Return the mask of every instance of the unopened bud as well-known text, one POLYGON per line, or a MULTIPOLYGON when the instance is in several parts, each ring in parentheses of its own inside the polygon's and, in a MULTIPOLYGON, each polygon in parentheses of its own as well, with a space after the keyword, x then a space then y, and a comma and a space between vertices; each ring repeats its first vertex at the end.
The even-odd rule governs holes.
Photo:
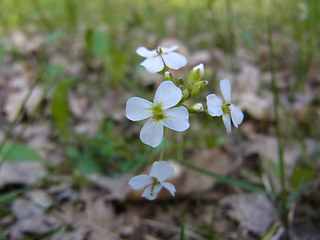
POLYGON ((197 70, 202 78, 204 75, 204 64, 202 63, 198 65, 193 68, 193 71, 197 72, 197 70))
POLYGON ((168 71, 167 70, 164 74, 164 79, 167 80, 172 80, 173 79, 172 74, 168 71))
POLYGON ((203 105, 201 104, 203 103, 197 103, 193 105, 192 104, 191 108, 196 111, 199 112, 203 111, 204 109, 203 105))

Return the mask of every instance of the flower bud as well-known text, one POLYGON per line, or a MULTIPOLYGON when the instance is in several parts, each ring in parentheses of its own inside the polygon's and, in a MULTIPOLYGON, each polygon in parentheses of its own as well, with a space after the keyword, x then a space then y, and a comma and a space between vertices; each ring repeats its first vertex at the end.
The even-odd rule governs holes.
POLYGON ((167 70, 164 74, 164 80, 168 80, 172 81, 173 79, 172 74, 168 71, 167 70))
POLYGON ((202 63, 198 65, 193 68, 194 73, 195 72, 199 72, 200 76, 203 77, 204 75, 204 67, 203 63, 202 63))
POLYGON ((181 92, 183 93, 183 98, 182 96, 181 102, 183 102, 189 98, 190 98, 190 93, 189 89, 185 89, 181 92))
POLYGON ((197 103, 193 105, 192 104, 191 109, 192 109, 197 112, 202 112, 204 109, 203 105, 201 104, 203 103, 197 103))
POLYGON ((187 81, 192 83, 196 82, 201 81, 204 76, 204 66, 202 63, 196 66, 190 71, 187 81))

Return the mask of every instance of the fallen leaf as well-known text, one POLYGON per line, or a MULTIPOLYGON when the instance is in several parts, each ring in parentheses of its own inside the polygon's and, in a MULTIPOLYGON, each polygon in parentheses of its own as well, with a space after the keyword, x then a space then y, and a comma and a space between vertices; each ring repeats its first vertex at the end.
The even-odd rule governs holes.
POLYGON ((239 195, 229 196, 223 199, 220 203, 221 208, 227 207, 226 214, 231 218, 239 222, 239 229, 252 232, 260 237, 264 235, 272 224, 278 219, 277 212, 273 204, 265 195, 257 193, 251 193, 249 194, 243 194, 239 195), (230 209, 227 208, 230 207, 230 209))
POLYGON ((12 163, 4 162, 1 167, 0 170, 0 186, 6 185, 9 184, 16 184, 27 185, 35 183, 38 179, 44 176, 47 172, 44 168, 41 163, 37 162, 26 162, 12 163))
MULTIPOLYGON (((201 152, 196 155, 189 163, 205 170, 222 175, 227 175, 236 170, 240 166, 242 162, 242 158, 226 152, 219 149, 209 149, 201 152)), ((182 176, 174 182, 178 190, 176 195, 193 194, 203 192, 205 192, 212 188, 217 181, 213 178, 186 167, 182 167, 183 176, 182 176)))
POLYGON ((107 190, 109 193, 106 197, 107 199, 114 200, 124 200, 126 197, 129 191, 131 191, 130 186, 129 188, 128 182, 132 176, 132 174, 125 174, 120 177, 116 178, 114 178, 103 176, 97 174, 93 174, 88 176, 88 177, 93 183, 102 188, 107 190))
POLYGON ((59 221, 49 216, 45 215, 42 209, 29 201, 19 198, 14 200, 11 207, 12 211, 18 221, 12 226, 11 231, 11 239, 18 239, 25 234, 41 234, 46 233, 55 229, 60 225, 59 221))
MULTIPOLYGON (((278 176, 275 173, 271 168, 270 162, 278 165, 279 160, 278 149, 278 142, 276 137, 258 134, 252 134, 249 139, 246 145, 246 155, 254 154, 258 153, 262 160, 264 165, 264 169, 268 169, 268 173, 272 175, 271 179, 275 182, 272 183, 276 184, 276 189, 280 189, 280 185, 278 176)), ((287 177, 291 176, 295 165, 301 155, 301 153, 297 147, 293 144, 287 144, 284 148, 284 161, 286 172, 287 177)))
POLYGON ((26 194, 29 199, 34 203, 41 206, 42 207, 46 209, 47 209, 53 205, 53 201, 52 199, 47 192, 40 190, 35 190, 31 191, 26 194))

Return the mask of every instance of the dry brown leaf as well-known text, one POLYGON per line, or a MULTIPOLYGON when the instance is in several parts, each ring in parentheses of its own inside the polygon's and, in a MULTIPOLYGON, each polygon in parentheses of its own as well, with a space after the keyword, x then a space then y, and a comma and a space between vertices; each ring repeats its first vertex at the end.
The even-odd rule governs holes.
POLYGON ((256 119, 266 120, 267 119, 271 120, 274 119, 273 102, 273 97, 271 93, 267 92, 265 92, 259 96, 257 94, 249 92, 243 92, 238 98, 238 102, 237 106, 244 111, 247 111, 250 115, 256 119))
POLYGON ((15 31, 11 36, 12 42, 14 47, 17 48, 20 53, 24 53, 25 54, 35 51, 40 48, 44 41, 44 38, 41 36, 37 35, 33 37, 31 40, 29 36, 28 38, 23 32, 19 31, 15 31))
MULTIPOLYGON (((7 117, 7 121, 12 122, 15 118, 18 113, 25 98, 28 95, 29 89, 26 87, 15 91, 9 92, 7 95, 6 101, 4 109, 5 112, 7 117)), ((30 96, 25 106, 25 109, 28 114, 32 113, 38 105, 39 104, 43 94, 43 90, 42 87, 38 86, 36 87, 35 87, 30 96)))
MULTIPOLYGON (((209 149, 201 152, 196 155, 189 163, 193 165, 211 172, 223 175, 227 175, 234 171, 241 165, 242 161, 241 157, 223 151, 219 149, 209 149)), ((182 167, 183 176, 182 176, 174 182, 175 185, 178 190, 176 195, 183 194, 181 195, 208 191, 217 181, 211 177, 208 176, 188 168, 182 167)))
POLYGON ((109 193, 106 197, 107 199, 114 200, 121 200, 121 201, 125 199, 129 191, 131 191, 130 186, 129 188, 128 182, 133 175, 131 174, 125 174, 120 177, 116 178, 114 178, 103 176, 97 174, 93 174, 88 176, 89 179, 95 184, 103 189, 107 190, 109 193))
POLYGON ((83 118, 84 113, 86 113, 88 109, 89 102, 88 98, 84 96, 80 96, 72 91, 69 91, 69 95, 68 96, 69 100, 69 104, 70 108, 72 114, 78 118, 83 118))
POLYGON ((26 194, 29 199, 34 203, 41 206, 42 207, 46 209, 52 206, 53 205, 53 201, 47 192, 40 190, 34 190, 32 191, 31 191, 26 194))
POLYGON ((17 220, 17 221, 12 227, 10 233, 10 239, 21 239, 24 234, 41 234, 46 233, 55 229, 60 225, 59 221, 49 216, 45 215, 42 209, 38 206, 31 202, 24 199, 19 198, 14 200, 11 207, 13 213, 17 220))
POLYGON ((35 162, 24 162, 14 163, 4 162, 1 167, 0 170, 0 186, 2 186, 8 184, 16 184, 27 185, 35 183, 38 179, 44 176, 47 172, 41 163, 35 162))
POLYGON ((222 208, 226 206, 231 208, 228 209, 226 214, 233 219, 239 222, 240 226, 239 227, 241 230, 253 232, 254 233, 261 237, 265 234, 274 221, 278 219, 277 215, 277 211, 272 203, 265 195, 257 193, 251 193, 249 194, 244 194, 231 196, 224 198, 221 202, 221 206, 222 208))
MULTIPOLYGON (((275 163, 279 163, 278 148, 278 142, 276 137, 257 134, 252 134, 248 143, 246 149, 248 155, 258 153, 262 158, 265 162, 265 167, 270 168, 270 164, 268 164, 268 161, 271 161, 275 163)), ((296 163, 299 158, 301 154, 299 150, 296 146, 291 144, 286 146, 284 150, 284 159, 286 170, 287 176, 290 176, 296 163)))

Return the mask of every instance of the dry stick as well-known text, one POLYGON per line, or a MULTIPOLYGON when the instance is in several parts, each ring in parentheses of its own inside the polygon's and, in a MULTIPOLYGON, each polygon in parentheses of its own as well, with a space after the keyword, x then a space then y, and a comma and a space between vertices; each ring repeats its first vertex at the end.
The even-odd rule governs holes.
POLYGON ((276 85, 275 69, 273 59, 274 59, 272 35, 270 23, 270 18, 268 18, 267 21, 268 40, 269 50, 269 66, 271 71, 272 83, 272 89, 274 101, 275 122, 276 128, 276 133, 278 150, 279 168, 280 175, 281 191, 281 197, 280 201, 281 212, 280 214, 282 219, 285 226, 285 239, 290 240, 290 230, 287 207, 286 205, 287 199, 287 193, 285 183, 285 177, 284 154, 284 149, 283 142, 281 136, 281 124, 279 116, 279 111, 280 103, 278 89, 276 85))
MULTIPOLYGON (((8 139, 12 132, 14 128, 21 116, 26 105, 26 104, 28 101, 35 88, 40 81, 43 75, 47 68, 47 65, 45 65, 42 69, 40 73, 34 81, 28 93, 24 99, 19 109, 19 110, 14 119, 7 130, 3 139, 0 144, 0 155, 2 151, 4 146, 4 145, 8 139)), ((0 158, 0 169, 2 165, 2 164, 4 160, 3 158, 0 158)))

